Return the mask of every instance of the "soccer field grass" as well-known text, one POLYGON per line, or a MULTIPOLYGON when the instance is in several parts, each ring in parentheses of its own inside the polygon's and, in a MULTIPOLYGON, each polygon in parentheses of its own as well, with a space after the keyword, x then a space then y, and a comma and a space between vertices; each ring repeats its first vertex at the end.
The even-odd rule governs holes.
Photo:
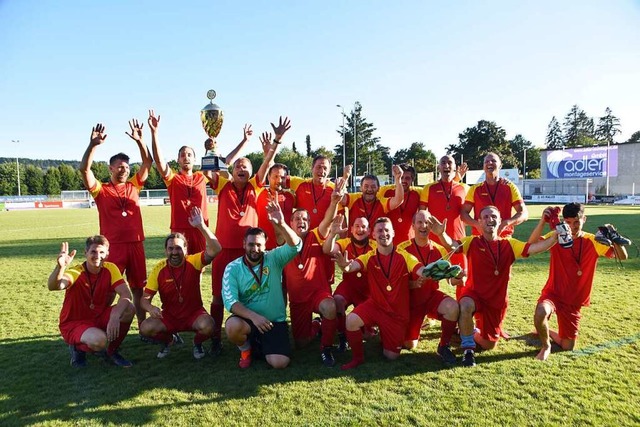
MULTIPOLYGON (((268 369, 262 361, 243 371, 237 368, 238 350, 226 342, 222 356, 195 361, 191 354, 191 333, 183 333, 186 345, 174 349, 167 359, 156 360, 157 347, 139 342, 135 324, 121 347, 122 353, 136 364, 130 369, 119 369, 90 356, 88 368, 79 370, 70 367, 67 347, 60 337, 57 324, 64 292, 48 292, 46 285, 62 240, 82 253, 84 238, 99 231, 96 210, 66 210, 0 211, 0 425, 413 425, 640 425, 640 261, 633 246, 628 249, 631 257, 620 270, 614 261, 600 258, 590 307, 584 309, 576 352, 553 353, 546 364, 533 360, 540 343, 531 335, 534 306, 548 274, 548 253, 515 262, 510 289, 510 306, 504 326, 513 338, 501 342, 496 350, 477 355, 477 368, 444 368, 435 355, 440 324, 424 331, 417 351, 405 352, 394 362, 384 361, 377 338, 365 344, 366 364, 347 372, 321 367, 318 342, 294 352, 291 367, 280 371, 268 369)), ((623 234, 640 243, 640 207, 588 207, 585 230, 593 232, 604 222, 614 223, 623 234)), ((143 208, 148 268, 163 257, 162 242, 168 231, 169 209, 165 207, 147 207, 143 208)), ((525 241, 543 207, 530 206, 531 220, 517 228, 516 237, 525 241)), ((205 307, 210 301, 210 268, 201 280, 205 307)), ((337 354, 338 365, 350 359, 350 353, 337 354)))

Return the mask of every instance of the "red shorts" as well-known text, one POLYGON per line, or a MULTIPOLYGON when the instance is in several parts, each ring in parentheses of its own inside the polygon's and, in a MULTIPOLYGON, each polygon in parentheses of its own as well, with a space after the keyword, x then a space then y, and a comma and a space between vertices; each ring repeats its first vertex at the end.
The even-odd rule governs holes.
POLYGON ((472 291, 466 291, 464 297, 472 298, 475 304, 475 310, 474 315, 476 322, 476 327, 480 329, 483 338, 493 342, 497 342, 502 334, 502 324, 507 312, 507 304, 500 308, 492 307, 488 306, 485 301, 472 291))
POLYGON ((205 238, 199 230, 195 228, 190 228, 188 229, 171 229, 172 233, 176 233, 178 232, 182 234, 186 237, 187 241, 187 250, 188 254, 195 254, 204 251, 206 248, 206 242, 205 238))
POLYGON ((343 297, 346 302, 345 306, 353 305, 356 306, 362 303, 368 299, 368 283, 364 282, 364 286, 360 286, 358 283, 352 282, 348 282, 342 281, 337 287, 334 292, 334 296, 339 295, 343 297))
POLYGON ((107 326, 113 307, 113 306, 106 308, 99 316, 92 319, 84 320, 70 321, 60 325, 59 326, 63 340, 70 345, 78 345, 82 344, 81 338, 85 331, 90 328, 97 328, 106 331, 107 326))
POLYGON ((145 251, 143 242, 130 242, 128 243, 110 243, 108 261, 117 265, 121 273, 125 274, 127 282, 131 288, 141 289, 145 287, 147 276, 145 251))
POLYGON ((385 311, 381 310, 373 300, 369 299, 356 307, 352 312, 358 315, 364 323, 365 327, 368 327, 377 325, 379 329, 383 349, 395 353, 400 353, 402 348, 408 323, 408 319, 402 319, 392 315, 385 311))
POLYGON ((290 302, 290 314, 293 339, 298 340, 312 338, 312 317, 313 313, 319 313, 319 304, 325 299, 333 297, 329 291, 322 290, 318 290, 311 294, 307 301, 299 303, 290 302))
POLYGON ((168 333, 174 333, 186 331, 190 331, 194 330, 193 325, 199 316, 204 315, 208 316, 208 312, 202 306, 198 309, 193 311, 189 316, 180 318, 173 317, 169 315, 163 311, 163 317, 159 320, 164 324, 167 329, 168 333))
POLYGON ((410 314, 409 321, 405 337, 405 341, 410 340, 418 340, 420 336, 420 332, 425 316, 435 319, 442 320, 442 316, 437 311, 439 306, 446 298, 450 298, 448 295, 439 290, 435 290, 430 293, 426 302, 415 306, 410 306, 410 314))
POLYGON ((245 255, 245 250, 242 248, 223 248, 214 259, 212 263, 212 295, 218 299, 221 299, 222 280, 226 266, 232 261, 245 255))
POLYGON ((581 317, 580 306, 578 307, 562 303, 558 298, 551 294, 542 294, 537 302, 540 303, 545 302, 552 306, 552 314, 555 313, 557 317, 558 327, 558 333, 561 339, 576 340, 578 335, 579 325, 581 317))

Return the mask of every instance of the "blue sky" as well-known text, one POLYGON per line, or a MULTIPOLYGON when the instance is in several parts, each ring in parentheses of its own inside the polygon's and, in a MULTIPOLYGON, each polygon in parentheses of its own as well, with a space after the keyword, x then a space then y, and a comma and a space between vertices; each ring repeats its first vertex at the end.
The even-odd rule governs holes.
MULTIPOLYGON (((596 118, 609 106, 621 120, 623 141, 640 128, 640 1, 458 1, 454 2, 382 1, 108 1, 0 0, 0 157, 79 160, 87 144, 91 128, 97 122, 105 123, 109 137, 96 156, 101 161, 121 150, 140 160, 134 144, 124 133, 131 117, 145 120, 150 107, 161 115, 160 142, 167 158, 173 158, 181 144, 195 145, 200 157, 205 136, 199 121, 199 110, 207 104, 206 93, 211 87, 218 92, 217 102, 225 112, 225 122, 218 142, 225 153, 241 139, 243 123, 251 123, 256 133, 265 130, 280 114, 290 116, 293 126, 285 141, 303 148, 305 136, 310 134, 313 147, 339 145, 340 103, 349 111, 356 100, 362 103, 364 116, 377 127, 377 135, 393 152, 419 140, 440 156, 447 145, 458 142, 458 134, 482 119, 496 121, 512 137, 519 132, 540 147, 553 114, 561 120, 574 103, 596 118)), ((257 151, 259 144, 256 134, 248 151, 257 151)))

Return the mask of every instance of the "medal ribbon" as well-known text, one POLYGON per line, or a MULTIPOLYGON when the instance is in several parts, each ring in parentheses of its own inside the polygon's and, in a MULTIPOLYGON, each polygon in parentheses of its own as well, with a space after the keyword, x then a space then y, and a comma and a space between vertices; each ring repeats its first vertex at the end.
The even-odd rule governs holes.
MULTIPOLYGON (((182 284, 180 283, 179 282, 174 274, 173 269, 169 262, 167 262, 167 266, 169 270, 171 276, 174 282, 174 285, 179 297, 179 302, 182 303, 183 299, 181 294, 182 284)), ((179 277, 180 277, 180 279, 184 278, 184 275, 186 271, 186 259, 183 259, 182 272, 179 277)))
POLYGON ((123 196, 121 196, 118 190, 119 185, 114 185, 114 189, 119 200, 120 200, 121 208, 123 213, 126 213, 127 197, 127 184, 125 183, 126 184, 122 185, 124 188, 123 192, 123 196))
POLYGON ((257 275, 253 269, 253 265, 252 267, 247 261, 246 257, 247 256, 243 257, 243 262, 250 272, 256 282, 256 283, 259 289, 262 285, 263 272, 264 260, 264 254, 261 258, 259 266, 259 275, 257 275))
POLYGON ((316 198, 315 188, 315 184, 312 182, 310 183, 312 191, 312 195, 314 202, 314 206, 317 210, 317 202, 322 199, 325 193, 326 189, 324 186, 322 192, 318 198, 316 198))
POLYGON ((495 271, 499 271, 498 268, 499 261, 500 255, 500 240, 497 241, 497 256, 496 256, 491 248, 491 247, 490 243, 485 240, 484 235, 483 237, 482 235, 481 240, 488 250, 491 257, 494 263, 495 269, 495 271))
POLYGON ((384 268, 380 258, 380 254, 379 251, 376 251, 377 260, 381 270, 388 282, 390 279, 391 272, 393 260, 396 250, 394 246, 392 253, 391 251, 390 261, 386 272, 384 268))
POLYGON ((495 205, 495 197, 498 191, 500 183, 500 180, 498 180, 496 184, 496 188, 493 194, 492 195, 489 186, 486 181, 484 183, 492 203, 492 205, 496 206, 495 205))
POLYGON ((84 266, 85 272, 86 270, 87 280, 89 281, 90 287, 90 308, 93 309, 94 307, 93 299, 95 290, 100 279, 100 277, 102 273, 102 266, 100 269, 97 275, 95 282, 91 282, 91 274, 89 271, 88 266, 86 261, 85 260, 84 266))
POLYGON ((431 244, 428 245, 429 252, 428 253, 426 261, 424 258, 420 247, 416 242, 415 238, 413 238, 412 241, 417 250, 420 260, 423 264, 424 266, 428 265, 431 257, 432 252, 431 249, 431 244))

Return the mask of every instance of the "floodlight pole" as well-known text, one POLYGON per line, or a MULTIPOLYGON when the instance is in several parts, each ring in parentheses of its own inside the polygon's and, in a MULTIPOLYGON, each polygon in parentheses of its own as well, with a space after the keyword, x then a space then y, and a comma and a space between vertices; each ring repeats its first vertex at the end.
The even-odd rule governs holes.
POLYGON ((346 167, 346 157, 345 130, 345 120, 344 107, 339 104, 335 106, 342 109, 342 160, 343 174, 346 167))
POLYGON ((356 109, 354 105, 353 120, 353 124, 354 146, 354 150, 353 173, 353 192, 357 191, 356 187, 357 167, 357 128, 356 109))
MULTIPOLYGON (((17 179, 17 189, 18 197, 22 196, 21 195, 20 182, 19 162, 19 156, 17 153, 16 157, 16 161, 17 179)), ((20 140, 12 140, 13 143, 20 143, 20 140)))

